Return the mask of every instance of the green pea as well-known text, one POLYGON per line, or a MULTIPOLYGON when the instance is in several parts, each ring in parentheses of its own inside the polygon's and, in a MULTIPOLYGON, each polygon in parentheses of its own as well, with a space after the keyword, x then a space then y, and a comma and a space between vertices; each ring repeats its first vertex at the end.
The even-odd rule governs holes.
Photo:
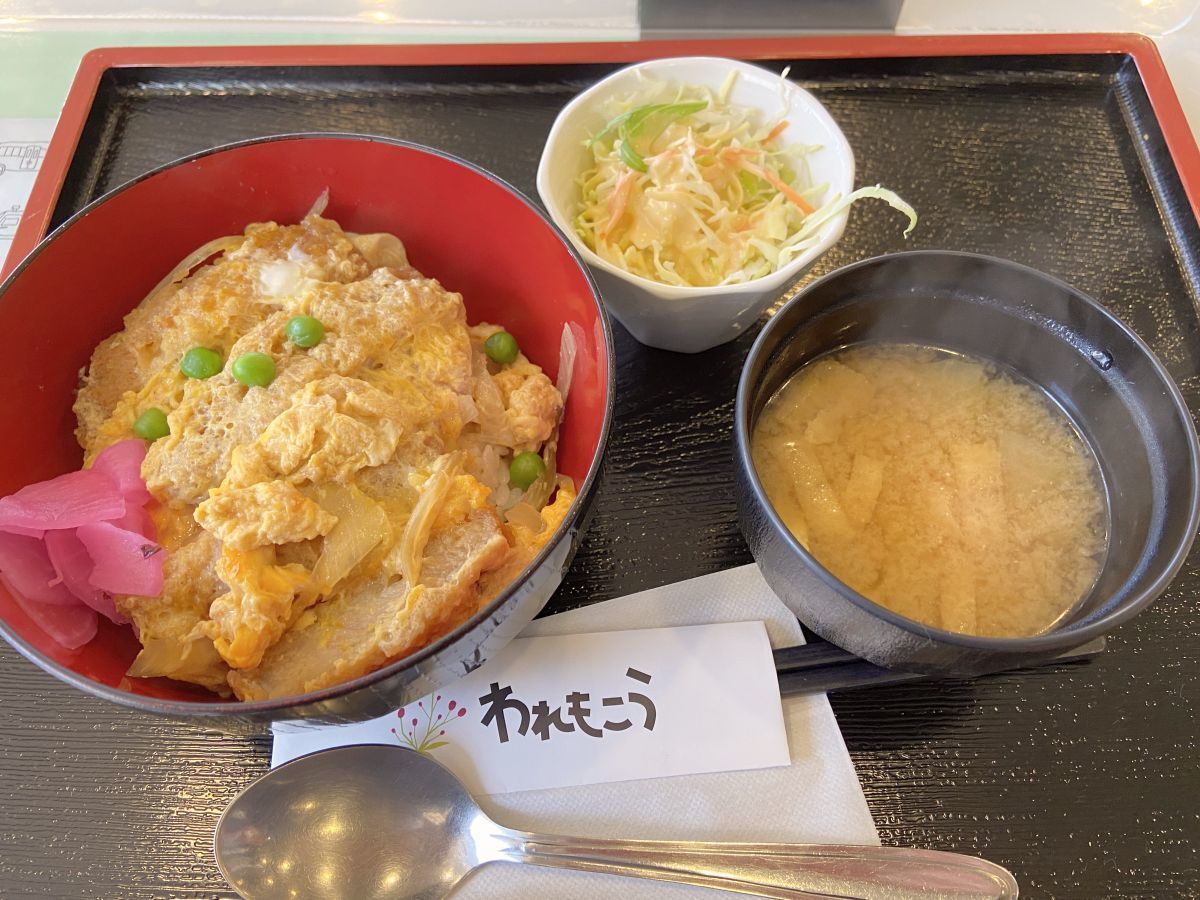
POLYGON ((316 318, 305 315, 300 315, 289 320, 285 327, 285 334, 288 340, 297 346, 305 349, 314 347, 322 341, 325 333, 323 324, 316 318))
POLYGON ((510 465, 510 483, 523 490, 533 484, 545 471, 546 467, 544 462, 538 454, 530 451, 524 451, 515 455, 510 465))
POLYGON ((160 409, 156 407, 151 407, 142 412, 133 424, 133 430, 136 435, 150 441, 155 441, 170 434, 170 430, 166 414, 160 409))
POLYGON ((489 337, 484 344, 485 353, 494 361, 501 364, 509 364, 515 361, 519 353, 519 347, 514 337, 506 331, 499 331, 489 337))
POLYGON ((247 386, 268 386, 276 378, 276 367, 272 358, 267 354, 256 352, 248 352, 240 356, 233 362, 232 373, 236 380, 247 386))
POLYGON ((222 370, 224 362, 220 354, 210 349, 203 347, 194 347, 187 351, 182 358, 180 364, 180 369, 184 375, 190 378, 203 380, 214 376, 222 370))

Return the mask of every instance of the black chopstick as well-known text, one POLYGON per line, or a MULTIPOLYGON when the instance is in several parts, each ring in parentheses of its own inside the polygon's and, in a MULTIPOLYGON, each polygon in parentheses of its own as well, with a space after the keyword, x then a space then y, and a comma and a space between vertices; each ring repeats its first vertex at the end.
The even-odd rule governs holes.
MULTIPOLYGON (((806 645, 776 649, 773 653, 782 695, 818 693, 902 683, 933 678, 922 674, 896 671, 877 666, 827 642, 817 641, 806 645)), ((1106 645, 1105 638, 1101 637, 1049 660, 1044 665, 1088 658, 1102 652, 1106 645)))

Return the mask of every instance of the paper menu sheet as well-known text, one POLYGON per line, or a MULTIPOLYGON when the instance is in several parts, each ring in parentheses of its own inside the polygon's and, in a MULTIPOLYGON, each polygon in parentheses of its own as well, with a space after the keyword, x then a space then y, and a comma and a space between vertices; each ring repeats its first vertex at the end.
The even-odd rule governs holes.
POLYGON ((51 118, 39 119, 11 119, 0 119, 0 265, 4 262, 45 155, 56 120, 51 118))

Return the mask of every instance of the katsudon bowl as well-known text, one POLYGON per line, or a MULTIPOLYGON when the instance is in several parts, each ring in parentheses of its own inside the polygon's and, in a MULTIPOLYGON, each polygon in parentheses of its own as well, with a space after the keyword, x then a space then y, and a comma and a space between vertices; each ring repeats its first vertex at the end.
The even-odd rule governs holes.
POLYGON ((0 361, 0 434, 0 496, 81 467, 72 405, 80 374, 98 343, 121 329, 123 318, 187 255, 213 238, 240 234, 250 222, 297 222, 327 190, 327 216, 351 233, 389 232, 401 238, 413 267, 463 296, 468 322, 502 322, 527 356, 556 380, 564 328, 575 338, 572 378, 558 440, 557 471, 573 479, 578 494, 561 523, 525 569, 472 616, 425 647, 361 677, 301 696, 246 702, 230 700, 178 681, 126 677, 140 646, 131 628, 102 620, 97 636, 77 650, 66 650, 36 626, 0 584, 0 632, 24 657, 63 682, 112 702, 225 730, 253 732, 276 720, 357 721, 382 715, 474 669, 511 639, 540 611, 560 583, 578 544, 596 488, 612 416, 614 375, 612 338, 608 320, 585 265, 559 231, 517 190, 477 166, 435 150, 386 138, 336 134, 274 136, 216 148, 160 167, 89 204, 50 233, 0 287, 0 321, 8 350, 0 361))

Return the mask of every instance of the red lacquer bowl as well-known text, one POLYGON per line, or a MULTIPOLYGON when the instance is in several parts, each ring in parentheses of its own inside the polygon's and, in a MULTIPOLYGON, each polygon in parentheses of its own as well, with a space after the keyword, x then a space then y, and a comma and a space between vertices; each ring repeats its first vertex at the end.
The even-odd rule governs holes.
POLYGON ((0 324, 6 344, 0 360, 0 496, 81 466, 81 451, 74 438, 73 394, 93 349, 179 260, 211 238, 238 233, 254 221, 296 222, 327 187, 330 199, 326 214, 351 232, 391 232, 402 238, 414 267, 463 295, 470 321, 503 322, 526 353, 555 379, 562 327, 571 325, 579 348, 560 440, 559 469, 574 478, 580 493, 570 513, 530 567, 497 599, 439 641, 368 676, 301 697, 251 703, 223 702, 207 692, 163 679, 127 679, 124 674, 140 647, 130 629, 103 622, 98 637, 77 651, 64 650, 35 626, 0 586, 0 632, 25 657, 56 677, 93 694, 139 709, 202 720, 220 728, 261 728, 264 721, 303 718, 349 721, 380 715, 475 667, 520 630, 550 599, 573 555, 596 484, 612 415, 614 378, 612 336, 605 312, 585 266, 556 228, 517 190, 470 163, 428 148, 384 138, 314 133, 259 139, 211 150, 159 168, 90 204, 49 235, 0 287, 0 324))

